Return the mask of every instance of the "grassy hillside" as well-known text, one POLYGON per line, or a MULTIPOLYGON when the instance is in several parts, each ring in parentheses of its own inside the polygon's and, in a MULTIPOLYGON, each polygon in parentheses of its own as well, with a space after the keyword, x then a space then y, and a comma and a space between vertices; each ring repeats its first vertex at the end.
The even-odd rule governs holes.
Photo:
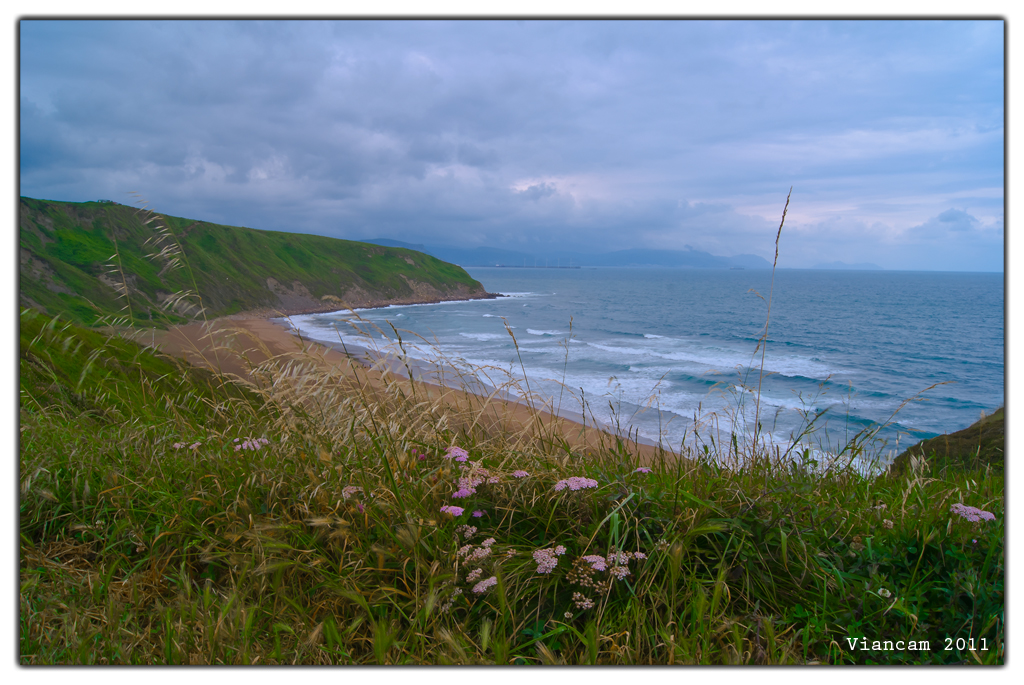
POLYGON ((943 466, 969 470, 988 466, 1001 471, 1005 468, 1005 408, 1000 408, 993 413, 983 417, 969 427, 953 433, 941 435, 918 443, 895 458, 889 469, 896 474, 905 473, 910 467, 911 456, 926 459, 943 466))
POLYGON ((163 215, 150 223, 144 223, 149 216, 135 208, 111 202, 70 203, 20 198, 20 303, 52 315, 60 312, 74 321, 90 325, 102 316, 130 314, 134 321, 165 326, 195 316, 200 302, 210 317, 261 308, 290 312, 401 302, 406 303, 485 296, 484 288, 461 268, 415 251, 310 235, 255 230, 163 215), (127 285, 132 310, 121 311, 126 301, 117 293, 127 285), (179 249, 185 255, 179 269, 172 260, 179 249), (193 290, 194 295, 178 300, 174 295, 193 290), (116 252, 121 260, 110 260, 116 252), (168 231, 157 230, 162 223, 168 231))
POLYGON ((111 338, 23 309, 20 325, 20 664, 609 664, 1004 663, 1005 504, 1003 471, 978 465, 946 470, 918 460, 902 475, 869 476, 841 465, 822 471, 745 440, 721 453, 715 443, 688 445, 687 459, 666 458, 643 466, 621 441, 584 454, 544 433, 539 422, 517 431, 487 425, 476 412, 430 401, 406 380, 392 377, 374 389, 353 385, 311 360, 270 360, 259 370, 260 385, 239 386, 159 356, 123 338, 111 338))

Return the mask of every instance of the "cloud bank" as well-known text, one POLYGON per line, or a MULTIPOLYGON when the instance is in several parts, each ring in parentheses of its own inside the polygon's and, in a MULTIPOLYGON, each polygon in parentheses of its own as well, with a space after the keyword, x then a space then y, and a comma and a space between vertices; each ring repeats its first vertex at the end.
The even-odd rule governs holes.
POLYGON ((125 202, 134 190, 168 214, 268 229, 307 232, 353 239, 387 237, 409 242, 545 250, 683 249, 685 245, 723 255, 751 252, 769 258, 787 192, 794 188, 780 259, 781 266, 808 266, 823 261, 874 262, 888 268, 1001 271, 1003 262, 1003 25, 1002 21, 26 21, 20 22, 20 191, 30 197, 78 201, 105 198, 125 202))

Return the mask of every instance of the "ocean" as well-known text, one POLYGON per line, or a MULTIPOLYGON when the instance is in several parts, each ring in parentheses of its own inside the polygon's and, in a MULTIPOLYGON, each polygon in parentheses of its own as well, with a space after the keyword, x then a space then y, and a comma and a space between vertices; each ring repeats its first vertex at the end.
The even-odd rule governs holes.
POLYGON ((403 306, 359 311, 360 323, 348 312, 291 317, 291 323, 307 337, 354 350, 395 345, 397 331, 410 358, 425 361, 443 358, 449 367, 483 369, 494 386, 513 378, 562 413, 576 413, 672 449, 702 439, 751 435, 756 410, 768 438, 785 447, 796 438, 813 449, 837 453, 857 435, 873 435, 868 451, 884 459, 923 439, 964 428, 1004 404, 1004 283, 1002 274, 869 271, 777 270, 765 347, 758 346, 764 331, 772 273, 768 270, 634 268, 531 269, 469 267, 467 271, 500 299, 403 306), (815 430, 799 438, 811 421, 815 430))

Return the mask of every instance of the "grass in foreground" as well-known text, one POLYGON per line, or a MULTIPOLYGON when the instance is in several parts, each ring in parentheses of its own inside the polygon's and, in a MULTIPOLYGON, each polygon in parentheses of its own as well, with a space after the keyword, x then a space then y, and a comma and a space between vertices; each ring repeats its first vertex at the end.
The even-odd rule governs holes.
POLYGON ((743 468, 719 467, 713 454, 641 465, 622 442, 582 455, 535 426, 531 431, 483 430, 473 414, 428 401, 398 378, 378 392, 359 385, 346 388, 317 365, 272 360, 261 369, 264 382, 244 388, 127 343, 24 312, 21 319, 20 562, 20 660, 22 664, 534 664, 1004 663, 1004 484, 1002 471, 949 469, 916 460, 903 476, 866 477, 849 468, 820 473, 797 462, 778 463, 764 450, 747 447, 743 468), (993 520, 970 521, 950 509, 959 503, 992 513, 993 520))

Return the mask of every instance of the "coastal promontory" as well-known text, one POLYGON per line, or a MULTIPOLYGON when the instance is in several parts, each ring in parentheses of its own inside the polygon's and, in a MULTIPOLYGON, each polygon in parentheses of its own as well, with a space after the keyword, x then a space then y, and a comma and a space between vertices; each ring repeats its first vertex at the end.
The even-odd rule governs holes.
POLYGON ((266 315, 284 315, 351 308, 493 297, 462 268, 419 252, 315 235, 250 229, 164 215, 109 201, 75 203, 21 198, 19 211, 20 259, 19 303, 50 315, 59 314, 90 326, 103 317, 129 316, 133 322, 159 326, 173 325, 196 317, 201 306, 208 318, 253 311, 266 315))

